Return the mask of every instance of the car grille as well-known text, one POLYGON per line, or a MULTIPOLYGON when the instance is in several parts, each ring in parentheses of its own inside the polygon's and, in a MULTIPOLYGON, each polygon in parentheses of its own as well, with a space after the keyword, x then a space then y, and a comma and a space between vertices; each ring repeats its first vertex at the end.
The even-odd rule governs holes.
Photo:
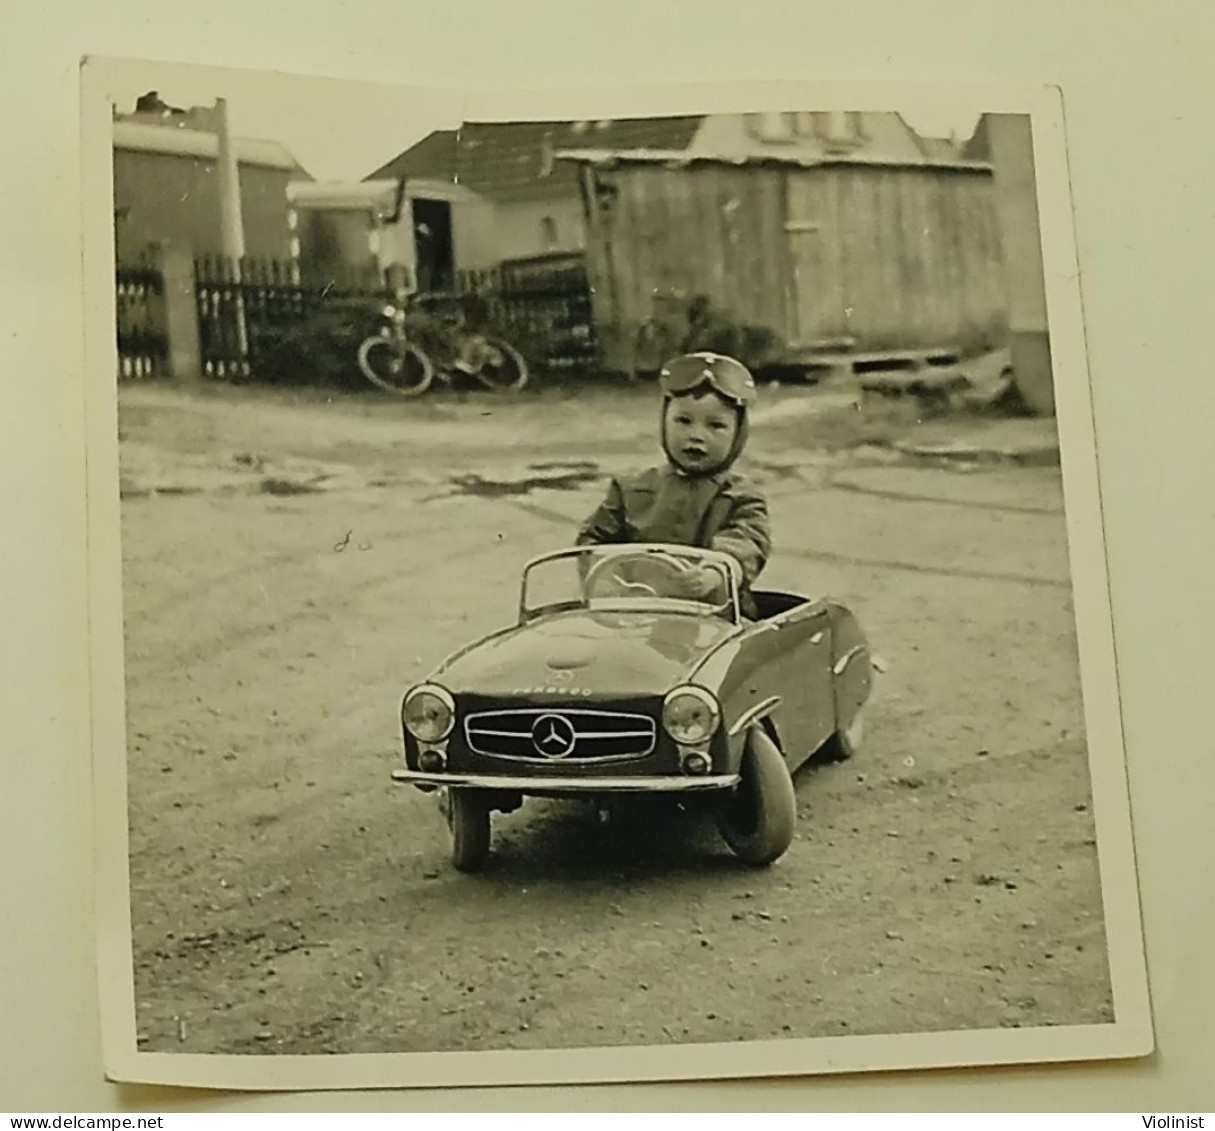
POLYGON ((573 761, 613 761, 644 757, 654 749, 656 736, 655 720, 643 714, 584 709, 529 708, 480 712, 468 715, 463 725, 469 750, 480 755, 536 762, 573 761))

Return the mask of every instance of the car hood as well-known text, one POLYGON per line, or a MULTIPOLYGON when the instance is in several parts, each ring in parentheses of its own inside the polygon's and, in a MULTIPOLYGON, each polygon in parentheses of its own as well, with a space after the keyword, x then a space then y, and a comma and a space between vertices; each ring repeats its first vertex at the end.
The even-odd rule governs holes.
POLYGON ((736 627, 720 618, 671 613, 593 613, 581 610, 553 615, 491 636, 455 655, 435 673, 435 678, 454 693, 468 692, 480 695, 558 694, 583 703, 597 696, 632 696, 660 694, 679 682, 686 672, 713 647, 736 631, 736 627))

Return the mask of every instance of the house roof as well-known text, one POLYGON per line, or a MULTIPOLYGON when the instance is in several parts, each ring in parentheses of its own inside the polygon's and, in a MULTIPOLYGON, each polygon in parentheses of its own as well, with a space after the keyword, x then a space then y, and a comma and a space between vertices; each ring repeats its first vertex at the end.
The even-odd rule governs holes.
POLYGON ((659 164, 671 167, 685 167, 695 164, 722 164, 735 166, 782 165, 802 167, 839 166, 934 168, 968 171, 990 171, 990 163, 979 161, 965 161, 955 158, 936 160, 926 156, 912 157, 893 157, 856 151, 848 154, 822 155, 794 150, 744 153, 722 153, 675 151, 653 149, 613 150, 585 148, 556 151, 557 162, 584 163, 603 167, 627 164, 659 164))
POLYGON ((493 201, 541 199, 568 195, 577 185, 578 172, 574 165, 553 160, 555 150, 589 144, 614 150, 646 148, 680 151, 690 145, 703 120, 703 115, 677 117, 616 119, 598 122, 544 121, 466 123, 458 130, 436 131, 370 175, 369 179, 422 177, 454 181, 493 201))
POLYGON ((377 180, 352 183, 340 182, 308 182, 292 181, 287 184, 286 192, 288 202, 298 208, 304 209, 365 211, 378 208, 390 208, 394 200, 398 182, 390 180, 377 180))
POLYGON ((928 159, 944 163, 956 161, 963 157, 960 144, 951 138, 917 135, 920 147, 928 159))
MULTIPOLYGON (((120 120, 113 123, 113 143, 115 149, 218 159, 218 138, 214 133, 170 124, 164 125, 120 120)), ((234 144, 238 161, 245 164, 285 170, 308 175, 286 147, 277 142, 259 139, 235 138, 234 144)))
MULTIPOLYGON (((346 211, 391 210, 396 202, 400 181, 393 179, 379 178, 357 182, 290 181, 286 188, 288 202, 300 210, 346 211)), ((473 194, 462 187, 446 182, 411 177, 406 184, 408 197, 434 197, 451 201, 470 200, 473 194)))

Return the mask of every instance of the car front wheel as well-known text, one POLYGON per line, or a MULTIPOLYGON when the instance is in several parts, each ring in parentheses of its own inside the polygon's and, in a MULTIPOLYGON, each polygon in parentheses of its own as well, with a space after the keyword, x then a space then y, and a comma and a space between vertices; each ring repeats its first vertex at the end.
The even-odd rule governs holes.
POLYGON ((443 807, 452 836, 452 862, 456 869, 463 872, 475 872, 481 870, 488 856, 491 830, 490 809, 487 798, 479 790, 466 788, 450 788, 443 807))
POLYGON ((783 855, 792 842, 796 821, 796 798, 790 773, 778 747, 760 726, 750 730, 740 769, 741 778, 738 785, 725 800, 718 813, 718 827, 724 839, 736 856, 748 864, 759 867, 770 864, 783 855))

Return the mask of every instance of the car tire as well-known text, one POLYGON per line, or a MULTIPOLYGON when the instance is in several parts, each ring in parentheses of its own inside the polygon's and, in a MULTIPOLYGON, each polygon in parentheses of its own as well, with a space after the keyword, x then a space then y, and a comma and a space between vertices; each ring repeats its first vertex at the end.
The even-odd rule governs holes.
POLYGON ((491 829, 490 808, 487 800, 478 789, 454 788, 447 791, 446 814, 452 838, 451 860, 457 870, 468 873, 481 871, 489 854, 491 829))
POLYGON ((797 814, 796 797, 791 776, 779 747, 760 726, 750 729, 740 769, 741 781, 718 810, 718 827, 724 839, 736 856, 747 864, 758 867, 768 866, 784 854, 793 840, 797 814))

